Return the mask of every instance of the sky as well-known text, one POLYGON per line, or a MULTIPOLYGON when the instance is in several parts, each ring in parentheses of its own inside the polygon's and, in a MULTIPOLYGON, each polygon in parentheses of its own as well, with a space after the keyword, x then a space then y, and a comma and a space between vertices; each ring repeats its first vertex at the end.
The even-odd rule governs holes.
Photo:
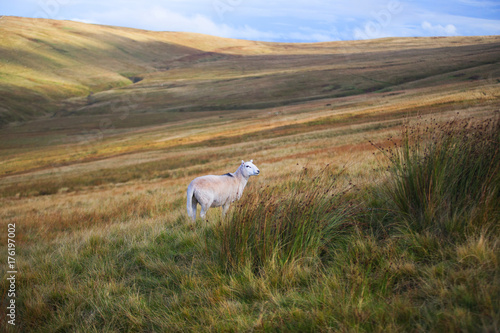
POLYGON ((72 20, 89 23, 127 27, 159 31, 180 31, 195 32, 224 37, 264 41, 285 42, 314 42, 381 38, 386 37, 457 36, 490 35, 500 35, 500 0, 424 0, 420 1, 406 0, 157 0, 148 1, 127 0, 18 0, 14 1, 3 1, 0 5, 0 15, 72 20))

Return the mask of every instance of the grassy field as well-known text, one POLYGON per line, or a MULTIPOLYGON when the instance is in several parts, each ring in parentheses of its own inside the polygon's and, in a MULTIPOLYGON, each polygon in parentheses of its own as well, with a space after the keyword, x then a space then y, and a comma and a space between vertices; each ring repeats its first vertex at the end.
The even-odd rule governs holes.
POLYGON ((16 327, 7 324, 8 281, 6 258, 0 266, 2 303, 0 325, 7 331, 52 332, 250 332, 500 332, 500 150, 500 37, 404 38, 309 44, 287 44, 240 41, 186 33, 153 32, 72 22, 2 17, 0 21, 0 224, 0 252, 7 256, 8 225, 15 224, 16 290, 16 327), (262 174, 251 178, 241 200, 233 205, 225 219, 217 208, 209 210, 207 221, 190 222, 186 213, 186 188, 195 176, 234 172, 241 161, 253 159, 262 174))

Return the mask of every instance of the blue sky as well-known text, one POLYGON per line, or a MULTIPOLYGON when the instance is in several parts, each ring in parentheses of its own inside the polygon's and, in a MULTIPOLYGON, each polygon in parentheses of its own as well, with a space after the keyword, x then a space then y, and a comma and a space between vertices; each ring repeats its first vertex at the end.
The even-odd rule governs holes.
POLYGON ((16 1, 3 1, 0 5, 0 14, 17 16, 75 20, 90 23, 112 25, 160 31, 183 31, 196 32, 225 37, 266 41, 299 42, 310 42, 377 38, 386 37, 500 35, 500 0, 429 0, 417 1, 407 0, 228 0, 155 0, 151 1, 121 0, 18 0, 16 1))

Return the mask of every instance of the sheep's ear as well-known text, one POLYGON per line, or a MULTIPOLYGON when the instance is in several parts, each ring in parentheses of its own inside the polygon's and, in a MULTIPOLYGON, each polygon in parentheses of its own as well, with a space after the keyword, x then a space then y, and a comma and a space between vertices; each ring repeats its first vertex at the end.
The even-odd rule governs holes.
POLYGON ((251 160, 250 163, 253 163, 253 160, 251 160))
POLYGON ((243 165, 245 163, 243 159, 242 162, 243 165))

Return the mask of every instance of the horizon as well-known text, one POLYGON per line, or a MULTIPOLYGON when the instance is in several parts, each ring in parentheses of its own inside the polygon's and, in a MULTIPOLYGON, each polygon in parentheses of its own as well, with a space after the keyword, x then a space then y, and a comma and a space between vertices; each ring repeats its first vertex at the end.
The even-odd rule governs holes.
POLYGON ((475 37, 489 37, 500 36, 500 34, 496 35, 478 35, 462 36, 458 35, 448 36, 402 36, 404 37, 395 36, 379 37, 363 39, 339 40, 313 41, 308 42, 298 41, 266 41, 232 37, 223 37, 201 32, 167 30, 153 30, 108 24, 84 22, 78 20, 64 19, 53 19, 30 17, 25 17, 13 15, 0 15, 0 22, 3 17, 8 17, 24 19, 31 19, 35 20, 39 19, 53 21, 64 21, 107 27, 105 26, 121 29, 130 29, 141 30, 151 32, 168 33, 175 32, 179 33, 196 34, 212 37, 239 40, 244 40, 252 42, 277 43, 294 44, 304 44, 327 43, 342 42, 363 41, 399 38, 403 39, 406 38, 432 38, 475 37))
POLYGON ((165 31, 198 33, 220 37, 266 42, 305 43, 375 39, 393 37, 418 37, 485 36, 500 35, 500 3, 493 1, 463 0, 436 3, 429 1, 420 2, 391 0, 385 1, 375 1, 359 0, 354 3, 345 0, 329 3, 323 0, 286 2, 279 0, 269 3, 259 0, 249 3, 242 0, 189 0, 151 1, 145 4, 133 0, 117 3, 112 1, 104 3, 93 1, 82 2, 77 0, 23 0, 13 3, 3 4, 0 8, 1 16, 15 16, 27 18, 40 18, 71 21, 153 31, 165 31))

